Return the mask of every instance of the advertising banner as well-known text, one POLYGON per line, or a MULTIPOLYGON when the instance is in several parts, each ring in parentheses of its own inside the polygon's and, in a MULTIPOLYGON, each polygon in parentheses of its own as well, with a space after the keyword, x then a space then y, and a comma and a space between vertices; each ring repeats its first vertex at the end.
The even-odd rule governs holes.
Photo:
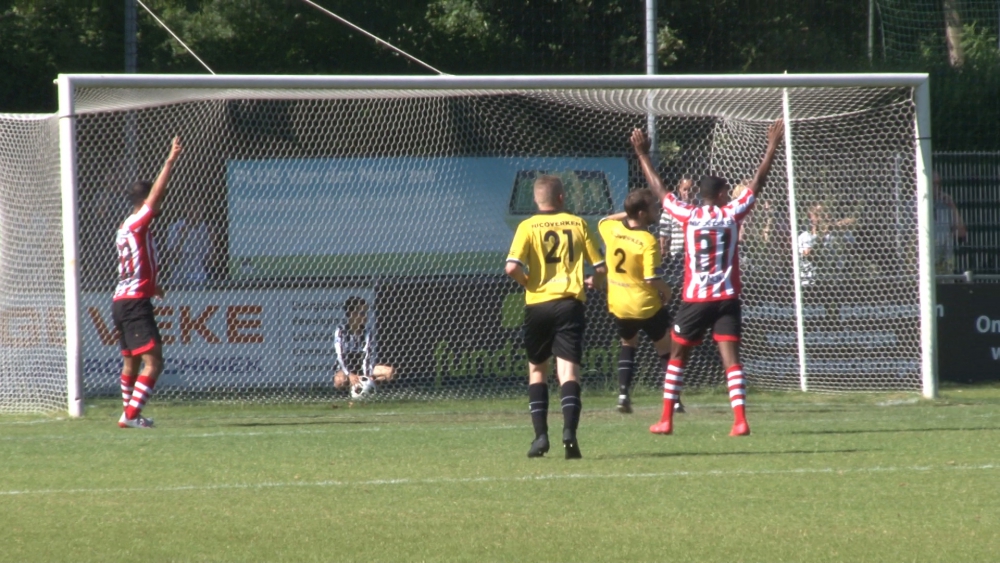
POLYGON ((938 338, 938 362, 940 379, 955 382, 1000 382, 1000 284, 939 284, 937 288, 938 338))
POLYGON ((531 187, 537 175, 552 174, 562 177, 566 190, 566 209, 593 222, 621 207, 628 190, 628 164, 625 158, 515 157, 444 157, 422 158, 402 157, 394 158, 348 158, 229 160, 227 167, 228 232, 231 279, 350 276, 356 275, 493 274, 501 266, 517 223, 535 212, 531 187))
MULTIPOLYGON (((334 330, 345 321, 344 301, 355 295, 370 303, 374 302, 375 292, 367 288, 332 288, 317 290, 197 291, 168 293, 165 299, 154 303, 165 351, 164 370, 158 384, 160 388, 176 387, 191 391, 227 390, 260 387, 291 387, 330 383, 335 367, 334 330)), ((111 301, 108 293, 88 293, 83 295, 82 325, 85 387, 90 393, 117 389, 121 363, 121 355, 111 315, 111 301)), ((378 327, 377 309, 369 308, 368 318, 371 327, 378 327)))

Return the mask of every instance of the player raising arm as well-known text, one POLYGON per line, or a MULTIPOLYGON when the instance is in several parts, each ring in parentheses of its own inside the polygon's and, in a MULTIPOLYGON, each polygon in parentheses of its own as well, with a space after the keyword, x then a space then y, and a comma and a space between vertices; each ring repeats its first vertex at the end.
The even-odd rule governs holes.
POLYGON ((746 218, 762 191, 783 134, 783 123, 780 118, 768 128, 766 152, 754 177, 738 199, 730 201, 729 187, 724 179, 713 176, 704 176, 699 183, 702 206, 695 206, 682 202, 672 193, 666 192, 649 156, 649 140, 638 128, 632 132, 631 140, 646 178, 655 194, 662 200, 663 210, 684 224, 685 248, 685 268, 682 301, 675 318, 672 349, 664 386, 664 406, 661 420, 649 428, 654 434, 671 434, 674 403, 679 400, 685 364, 691 349, 700 343, 707 329, 711 327, 725 370, 731 403, 735 419, 730 436, 750 435, 750 429, 745 416, 745 378, 739 355, 741 328, 740 292, 741 288, 737 246, 740 224, 746 218))
POLYGON ((162 292, 157 283, 158 268, 150 230, 153 220, 158 214, 174 164, 182 151, 180 137, 175 137, 165 164, 155 182, 137 181, 128 188, 128 197, 133 207, 131 215, 125 220, 117 231, 116 242, 119 264, 119 280, 113 297, 112 314, 115 327, 120 335, 120 345, 123 361, 121 384, 124 411, 119 421, 120 428, 151 428, 153 421, 140 415, 162 370, 162 342, 151 301, 154 296, 162 297, 162 292))
POLYGON ((562 182, 558 177, 545 175, 535 179, 534 197, 539 213, 519 223, 512 243, 505 268, 507 274, 525 288, 525 303, 524 339, 529 363, 529 409, 536 436, 528 452, 528 457, 541 457, 550 449, 547 420, 549 396, 547 381, 547 362, 552 355, 556 356, 556 373, 560 385, 561 405, 564 419, 563 442, 566 459, 582 458, 576 435, 582 406, 579 379, 585 323, 584 307, 585 289, 593 280, 584 280, 584 261, 593 264, 598 274, 605 273, 604 262, 584 219, 563 211, 565 194, 562 182))
POLYGON ((641 329, 653 342, 658 354, 666 366, 670 353, 670 321, 667 306, 671 297, 671 289, 655 272, 662 262, 657 240, 647 228, 658 221, 660 204, 649 189, 633 190, 624 201, 625 212, 606 217, 599 222, 598 228, 605 245, 610 267, 607 274, 608 308, 615 320, 622 343, 618 365, 619 383, 618 411, 624 413, 632 413, 629 391, 634 373, 634 362, 638 340, 638 333, 641 329))

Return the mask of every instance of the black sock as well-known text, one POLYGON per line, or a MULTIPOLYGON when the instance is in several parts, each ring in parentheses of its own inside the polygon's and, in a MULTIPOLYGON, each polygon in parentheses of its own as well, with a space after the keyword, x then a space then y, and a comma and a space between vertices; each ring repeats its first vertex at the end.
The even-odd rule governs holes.
POLYGON ((619 395, 628 395, 632 382, 634 371, 634 359, 636 350, 634 347, 621 345, 618 367, 619 395))
POLYGON ((564 418, 564 432, 568 431, 575 435, 578 427, 582 404, 580 397, 580 386, 578 382, 574 381, 568 381, 562 385, 560 389, 562 410, 564 418))
POLYGON ((529 384, 528 392, 529 396, 529 409, 531 416, 533 426, 537 437, 548 432, 547 417, 549 402, 549 391, 547 383, 538 383, 536 384, 529 384))

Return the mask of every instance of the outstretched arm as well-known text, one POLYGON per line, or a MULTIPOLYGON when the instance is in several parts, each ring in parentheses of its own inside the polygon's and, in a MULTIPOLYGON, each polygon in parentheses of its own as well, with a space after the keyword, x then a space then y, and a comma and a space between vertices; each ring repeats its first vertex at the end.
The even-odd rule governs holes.
POLYGON ((772 165, 776 153, 777 147, 784 134, 784 128, 783 119, 779 118, 769 127, 767 135, 768 145, 763 159, 753 179, 746 188, 752 193, 755 198, 761 197, 766 179, 772 165))
POLYGON ((641 129, 634 129, 630 137, 630 141, 635 151, 645 177, 650 188, 659 201, 662 201, 668 191, 665 187, 661 179, 654 166, 649 154, 650 148, 650 140, 641 129))
POLYGON ((171 174, 172 168, 182 150, 181 141, 179 136, 173 138, 170 152, 166 161, 159 175, 153 185, 145 201, 146 205, 155 212, 159 210, 159 206, 165 193, 165 190, 171 174))

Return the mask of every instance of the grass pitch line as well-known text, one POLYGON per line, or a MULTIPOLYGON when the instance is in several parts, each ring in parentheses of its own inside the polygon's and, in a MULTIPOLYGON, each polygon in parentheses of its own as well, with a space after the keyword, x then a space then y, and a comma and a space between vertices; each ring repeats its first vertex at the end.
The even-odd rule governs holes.
POLYGON ((677 477, 714 477, 827 474, 831 475, 947 471, 982 471, 1000 469, 999 465, 985 464, 981 465, 964 465, 885 467, 879 466, 864 468, 801 468, 781 470, 725 470, 587 474, 582 473, 534 475, 514 477, 485 477, 413 479, 409 478, 348 481, 329 480, 309 482, 286 482, 242 483, 207 485, 188 485, 153 487, 89 488, 65 489, 13 490, 0 491, 0 496, 94 494, 150 493, 196 491, 210 491, 320 487, 339 487, 417 485, 462 484, 574 480, 593 479, 633 479, 646 478, 651 479, 677 477))
MULTIPOLYGON (((466 425, 458 425, 437 427, 375 426, 356 428, 345 428, 341 427, 324 429, 260 431, 242 431, 228 432, 220 431, 190 434, 184 433, 145 432, 141 433, 129 432, 125 433, 118 429, 112 429, 106 434, 87 436, 87 440, 102 438, 118 440, 143 439, 190 439, 244 437, 259 437, 293 435, 366 433, 388 431, 395 432, 412 431, 455 432, 506 430, 531 428, 524 425, 509 424, 492 426, 466 425)), ((37 435, 13 436, 0 436, 0 442, 29 442, 37 440, 65 440, 76 441, 81 437, 71 434, 41 434, 37 435)))

